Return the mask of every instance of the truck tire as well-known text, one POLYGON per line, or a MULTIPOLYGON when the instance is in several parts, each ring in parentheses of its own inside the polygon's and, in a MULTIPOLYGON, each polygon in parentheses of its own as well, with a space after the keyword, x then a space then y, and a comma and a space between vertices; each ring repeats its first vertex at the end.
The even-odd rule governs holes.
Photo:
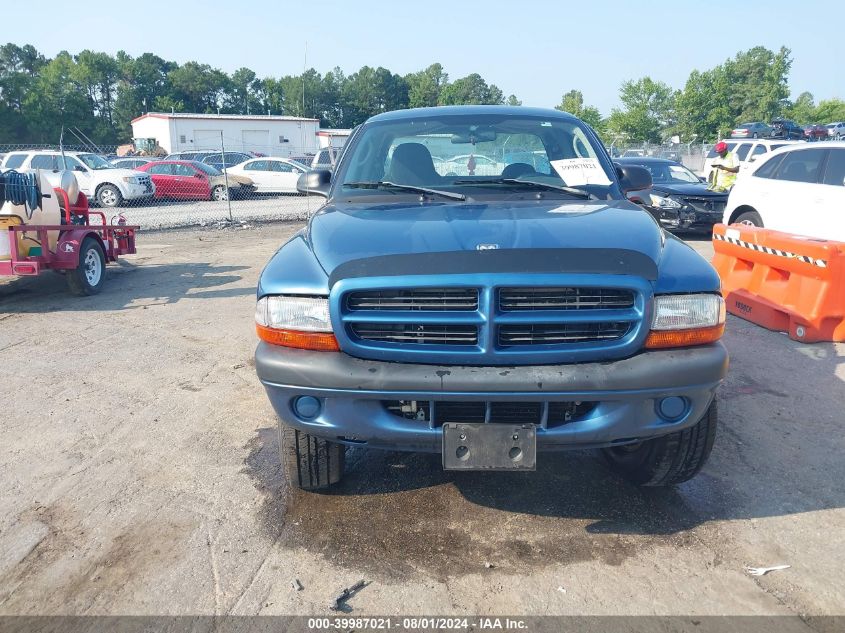
POLYGON ((763 228, 763 223, 762 219, 759 214, 755 211, 748 211, 739 215, 734 222, 736 224, 743 224, 763 228))
POLYGON ((100 244, 95 238, 88 236, 82 242, 79 253, 79 262, 77 268, 67 271, 66 277, 70 292, 79 296, 87 296, 99 293, 105 280, 106 272, 106 265, 104 253, 100 244))
POLYGON ((96 191, 96 198, 99 205, 105 208, 113 208, 118 207, 122 204, 123 200, 122 194, 116 186, 109 184, 104 184, 96 191))
POLYGON ((609 448, 600 450, 609 468, 637 486, 670 486, 689 480, 699 472, 709 457, 715 438, 717 426, 717 407, 715 399, 703 417, 693 426, 684 430, 632 445, 609 448))
POLYGON ((341 480, 345 467, 345 446, 316 437, 282 424, 280 428, 280 444, 281 460, 285 475, 290 484, 305 490, 318 490, 325 489, 341 480))

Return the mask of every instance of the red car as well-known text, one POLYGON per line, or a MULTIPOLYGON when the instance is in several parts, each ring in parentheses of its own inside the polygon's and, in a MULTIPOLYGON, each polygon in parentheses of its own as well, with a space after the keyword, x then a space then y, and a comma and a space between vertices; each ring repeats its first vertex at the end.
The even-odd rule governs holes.
POLYGON ((828 131, 825 125, 812 124, 804 127, 804 137, 809 141, 813 141, 824 140, 828 138, 828 131))
POLYGON ((242 196, 253 188, 252 181, 247 178, 232 175, 228 176, 228 188, 223 173, 213 167, 196 161, 172 161, 153 161, 135 168, 149 174, 155 186, 155 198, 172 198, 214 200, 220 201, 227 200, 230 193, 234 197, 242 196))

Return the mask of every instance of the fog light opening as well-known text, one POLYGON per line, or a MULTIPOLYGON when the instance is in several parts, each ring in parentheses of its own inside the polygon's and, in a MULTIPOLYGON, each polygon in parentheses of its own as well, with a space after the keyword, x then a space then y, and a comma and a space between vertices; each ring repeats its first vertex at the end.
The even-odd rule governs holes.
POLYGON ((656 409, 659 416, 667 421, 673 422, 678 420, 685 416, 689 409, 689 404, 686 398, 678 396, 670 396, 656 401, 656 409))
POLYGON ((292 402, 292 408, 297 417, 308 420, 314 419, 320 414, 322 406, 320 400, 312 396, 302 396, 295 398, 292 402))

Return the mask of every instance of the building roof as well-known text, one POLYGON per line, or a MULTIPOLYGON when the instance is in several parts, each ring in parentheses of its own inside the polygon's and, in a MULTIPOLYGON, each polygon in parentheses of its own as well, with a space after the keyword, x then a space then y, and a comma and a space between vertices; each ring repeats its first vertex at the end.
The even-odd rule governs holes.
POLYGON ((149 112, 138 117, 132 120, 131 124, 146 118, 177 119, 196 119, 258 121, 288 121, 311 122, 318 122, 320 119, 279 115, 251 115, 229 114, 199 113, 169 113, 149 112))

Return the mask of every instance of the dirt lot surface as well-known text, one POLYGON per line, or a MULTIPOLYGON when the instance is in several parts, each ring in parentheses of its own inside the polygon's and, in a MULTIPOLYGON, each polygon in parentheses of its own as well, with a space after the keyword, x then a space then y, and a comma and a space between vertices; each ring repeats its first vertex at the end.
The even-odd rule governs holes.
MULTIPOLYGON (((733 364, 719 402, 722 423, 710 463, 696 479, 673 490, 639 490, 610 475, 590 452, 541 455, 536 474, 443 474, 438 456, 350 451, 348 479, 330 495, 290 491, 280 475, 275 417, 253 371, 253 294, 258 274, 270 255, 300 225, 279 223, 249 230, 149 232, 140 237, 139 253, 114 268, 101 296, 70 298, 60 275, 0 282, 0 438, 0 614, 328 614, 327 605, 339 589, 363 578, 370 583, 348 602, 355 614, 437 613, 566 614, 845 614, 845 345, 804 345, 731 317, 726 338, 733 364), (749 576, 743 566, 791 565, 761 577, 749 576), (295 577, 304 589, 290 588, 295 577)), ((710 242, 696 241, 693 246, 708 255, 710 242)))

